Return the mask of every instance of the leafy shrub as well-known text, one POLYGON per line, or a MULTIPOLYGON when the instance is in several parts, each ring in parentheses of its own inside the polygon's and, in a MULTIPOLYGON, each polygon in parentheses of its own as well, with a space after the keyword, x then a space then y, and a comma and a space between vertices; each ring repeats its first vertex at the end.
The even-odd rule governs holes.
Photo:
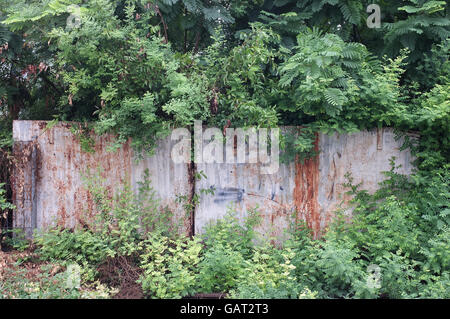
POLYGON ((205 245, 206 250, 213 248, 216 246, 227 247, 230 249, 235 250, 242 254, 246 258, 251 256, 254 243, 258 238, 254 228, 261 223, 261 218, 257 209, 251 210, 243 221, 240 221, 234 210, 230 209, 223 218, 211 223, 205 227, 204 233, 202 235, 205 245))
POLYGON ((148 171, 144 175, 143 181, 139 182, 138 195, 134 195, 127 183, 112 196, 104 186, 100 171, 96 174, 86 176, 85 181, 94 201, 95 207, 95 219, 85 221, 84 226, 73 229, 65 229, 58 226, 41 232, 36 233, 35 240, 37 251, 42 259, 56 262, 66 265, 75 262, 83 266, 83 277, 88 281, 93 281, 98 274, 96 268, 110 258, 118 256, 129 256, 136 259, 142 249, 142 241, 146 239, 149 233, 158 234, 162 236, 175 236, 179 228, 172 223, 172 213, 168 210, 160 210, 148 177, 148 171))
POLYGON ((228 245, 224 245, 221 243, 217 243, 205 251, 203 258, 198 267, 199 274, 198 279, 199 281, 200 291, 208 293, 219 292, 226 292, 235 287, 239 281, 240 277, 244 275, 245 267, 245 260, 241 252, 228 245))
POLYGON ((443 274, 450 272, 450 256, 449 252, 450 244, 450 231, 447 226, 435 237, 431 237, 426 245, 421 249, 421 253, 427 258, 423 265, 425 269, 428 269, 432 271, 437 274, 443 274))
POLYGON ((6 191, 4 188, 5 183, 0 183, 0 211, 2 211, 8 209, 14 209, 14 205, 8 202, 5 193, 6 195, 6 191))
POLYGON ((25 237, 25 233, 23 229, 11 229, 3 232, 5 236, 2 243, 3 244, 12 248, 18 251, 24 252, 22 251, 24 251, 30 247, 30 241, 25 237))
POLYGON ((28 298, 32 299, 41 298, 45 299, 50 298, 72 299, 79 297, 79 291, 74 288, 66 288, 66 278, 65 273, 59 273, 52 277, 47 273, 45 272, 39 275, 38 280, 34 281, 29 280, 26 276, 27 270, 25 269, 21 269, 13 273, 5 275, 7 279, 0 283, 1 298, 8 298, 14 299, 18 298, 23 299, 28 298))
POLYGON ((419 174, 408 177, 395 173, 395 166, 392 162, 392 169, 385 173, 387 178, 376 193, 371 195, 351 183, 351 177, 347 185, 354 196, 353 221, 349 223, 337 215, 326 234, 319 240, 312 240, 305 228, 294 227, 291 231, 292 237, 283 245, 295 252, 291 262, 295 267, 294 274, 298 283, 318 293, 318 298, 433 298, 437 296, 444 298, 448 297, 448 278, 449 270, 448 247, 448 183, 445 177, 449 173, 444 173, 425 180, 419 174), (369 270, 373 266, 377 267, 379 272, 374 284, 370 283, 371 274, 369 270))
POLYGON ((214 35, 212 45, 207 48, 200 58, 197 64, 198 71, 205 74, 213 93, 210 101, 211 111, 210 121, 221 126, 226 125, 229 120, 236 127, 255 125, 268 127, 272 127, 278 124, 277 111, 275 107, 276 98, 283 99, 282 93, 277 86, 275 73, 277 68, 276 60, 280 55, 275 48, 279 42, 279 36, 270 29, 258 23, 253 23, 247 31, 239 34, 239 45, 231 46, 225 35, 218 32, 214 35))
POLYGON ((157 234, 153 234, 142 244, 143 248, 141 256, 141 267, 145 272, 138 281, 142 284, 142 288, 150 297, 161 298, 180 298, 192 294, 196 291, 197 283, 197 268, 200 261, 200 252, 202 247, 198 239, 195 238, 191 240, 184 238, 171 239, 157 234))
POLYGON ((39 267, 39 273, 32 275, 30 280, 29 270, 25 268, 17 269, 8 268, 4 275, 5 279, 0 282, 0 299, 91 299, 105 299, 110 297, 115 291, 97 282, 92 284, 81 287, 77 287, 68 285, 69 273, 64 271, 53 274, 50 272, 58 266, 54 264, 47 264, 39 267))
POLYGON ((128 182, 127 182, 113 194, 105 187, 105 179, 101 177, 101 169, 92 175, 89 171, 85 177, 85 182, 89 191, 93 198, 95 206, 94 208, 95 218, 90 224, 89 228, 95 233, 100 235, 107 240, 109 245, 115 249, 119 255, 131 255, 135 250, 139 241, 149 232, 159 232, 166 235, 171 236, 175 235, 182 220, 174 222, 172 218, 172 212, 167 209, 159 209, 159 203, 154 191, 150 185, 149 175, 148 170, 145 171, 143 178, 138 184, 138 193, 134 194, 128 182))
POLYGON ((295 254, 292 250, 288 248, 280 250, 272 246, 266 246, 264 247, 256 247, 252 258, 245 261, 245 265, 240 273, 240 277, 237 287, 231 292, 231 296, 235 298, 250 298, 254 299, 265 298, 298 298, 300 295, 314 297, 315 294, 297 282, 294 273, 295 267, 291 262, 295 254))
POLYGON ((82 263, 89 263, 95 265, 105 260, 107 256, 116 254, 115 250, 112 250, 105 239, 90 231, 71 230, 58 227, 40 233, 35 236, 35 242, 38 247, 37 253, 45 260, 60 261, 66 261, 82 263))

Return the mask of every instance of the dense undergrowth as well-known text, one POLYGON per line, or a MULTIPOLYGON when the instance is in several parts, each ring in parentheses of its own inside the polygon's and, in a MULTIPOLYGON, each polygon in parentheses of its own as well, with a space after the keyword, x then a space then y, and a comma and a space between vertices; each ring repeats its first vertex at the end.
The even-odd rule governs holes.
MULTIPOLYGON (((174 218, 169 210, 159 211, 150 187, 142 187, 140 196, 135 197, 127 186, 112 199, 95 179, 86 182, 97 203, 98 218, 75 230, 56 228, 38 235, 31 247, 17 235, 12 238, 2 231, 2 247, 24 250, 25 257, 4 256, 0 261, 0 297, 74 297, 99 296, 177 298, 200 293, 227 293, 230 297, 270 298, 449 298, 450 277, 449 273, 450 83, 448 3, 444 1, 417 0, 381 2, 381 28, 368 28, 366 6, 374 1, 346 0, 221 1, 61 0, 0 0, 0 148, 4 154, 11 154, 12 121, 16 119, 90 122, 86 130, 77 130, 82 145, 91 146, 90 130, 116 135, 115 147, 131 138, 136 149, 151 150, 157 139, 177 126, 192 128, 193 120, 203 120, 205 124, 222 128, 251 126, 270 127, 285 125, 302 126, 300 135, 283 137, 281 145, 289 160, 313 156, 315 135, 319 131, 330 133, 390 126, 403 135, 415 158, 415 172, 407 178, 390 171, 379 191, 371 195, 349 182, 349 190, 355 198, 352 223, 340 212, 322 239, 313 241, 304 225, 291 224, 290 239, 278 248, 254 232, 259 215, 255 211, 244 224, 238 223, 232 214, 193 239, 177 235, 179 226, 167 223, 174 218), (80 289, 67 284, 68 270, 80 268, 80 289), (79 6, 80 26, 68 27, 67 19, 74 11, 74 4, 79 6), (23 276, 8 276, 15 266, 24 268, 23 276), (413 131, 420 139, 410 139, 403 133, 413 131), (40 269, 35 275, 28 267, 34 264, 40 269)), ((0 219, 9 220, 4 214, 11 209, 9 188, 10 165, 3 161, 0 186, 0 219)))
MULTIPOLYGON (((303 222, 291 222, 288 240, 279 245, 254 230, 260 221, 258 210, 250 212, 245 221, 240 221, 231 211, 221 220, 209 225, 203 233, 190 238, 178 234, 178 227, 165 221, 172 219, 167 210, 159 211, 147 183, 142 184, 140 196, 134 196, 126 186, 114 198, 110 197, 98 178, 90 179, 89 189, 95 197, 98 220, 90 225, 73 230, 57 228, 35 235, 33 257, 35 262, 58 265, 57 271, 51 272, 52 267, 44 265, 43 272, 32 280, 20 275, 10 276, 6 273, 0 283, 2 297, 67 298, 88 298, 122 296, 158 298, 177 298, 193 296, 200 293, 223 293, 232 298, 450 298, 450 261, 449 254, 450 238, 448 201, 450 194, 448 180, 450 176, 445 170, 429 179, 419 181, 416 174, 409 178, 395 173, 394 165, 379 190, 372 195, 352 184, 349 176, 349 191, 353 196, 353 219, 350 223, 345 212, 339 212, 323 238, 313 241, 310 231, 303 222), (80 285, 67 289, 67 267, 79 267, 80 285), (166 222, 157 223, 155 217, 166 222)), ((22 250, 27 249, 27 244, 16 237, 16 241, 9 243, 22 250)), ((19 261, 18 265, 30 262, 29 257, 19 261)))

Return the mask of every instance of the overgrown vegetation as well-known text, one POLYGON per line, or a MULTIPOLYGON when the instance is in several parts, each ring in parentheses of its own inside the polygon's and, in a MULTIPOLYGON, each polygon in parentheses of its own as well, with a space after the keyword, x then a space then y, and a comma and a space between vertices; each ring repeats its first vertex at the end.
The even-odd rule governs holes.
MULTIPOLYGON (((157 209, 141 210, 147 212, 138 216, 134 197, 123 192, 114 198, 103 196, 107 190, 98 185, 88 184, 96 199, 99 220, 90 227, 81 227, 74 230, 56 228, 37 235, 35 257, 63 269, 75 264, 80 268, 80 287, 68 291, 63 284, 47 285, 49 275, 56 284, 68 274, 64 272, 50 272, 50 268, 38 278, 40 290, 33 290, 36 284, 21 275, 3 282, 6 291, 12 291, 19 286, 24 287, 14 293, 22 297, 83 298, 81 287, 101 287, 96 289, 98 296, 113 295, 126 287, 140 290, 143 296, 151 298, 180 298, 202 293, 222 293, 235 298, 450 298, 450 257, 448 253, 450 242, 448 201, 450 196, 448 183, 449 175, 438 175, 422 184, 395 173, 395 165, 392 170, 385 173, 387 178, 376 193, 371 195, 352 183, 349 175, 349 193, 354 194, 352 223, 339 215, 321 240, 313 240, 310 231, 302 221, 292 222, 288 232, 288 239, 280 246, 274 246, 269 239, 254 230, 261 221, 258 210, 252 211, 242 222, 231 211, 221 220, 210 224, 203 233, 190 238, 167 229, 171 222, 155 223, 152 217, 162 213, 157 209), (102 270, 115 259, 115 270, 109 269, 109 278, 102 277, 102 270), (121 274, 120 280, 114 280, 110 274, 121 274)), ((157 207, 157 201, 151 197, 139 197, 152 207, 157 207)))
MULTIPOLYGON (((56 227, 36 238, 38 256, 67 268, 71 263, 79 264, 85 285, 104 278, 104 269, 123 274, 105 284, 124 288, 124 282, 138 283, 142 293, 151 298, 181 297, 203 292, 221 292, 233 297, 260 298, 448 298, 450 286, 449 198, 450 118, 449 8, 446 1, 415 0, 381 1, 381 28, 368 28, 366 7, 373 1, 345 0, 255 0, 241 1, 165 0, 151 1, 129 0, 92 0, 86 3, 80 0, 0 0, 0 149, 7 154, 12 146, 11 125, 15 119, 70 120, 90 123, 97 133, 115 133, 117 146, 131 137, 136 150, 151 150, 157 140, 175 126, 191 126, 195 119, 219 127, 296 125, 304 128, 296 139, 288 134, 283 141, 286 153, 301 159, 314 154, 313 145, 316 132, 353 131, 384 126, 395 127, 400 134, 415 130, 421 138, 417 140, 406 138, 405 147, 410 147, 416 159, 416 170, 410 177, 400 176, 392 169, 378 192, 371 195, 348 182, 354 201, 354 218, 350 224, 339 217, 321 240, 312 240, 304 225, 293 225, 288 242, 276 248, 267 243, 253 231, 257 223, 256 212, 242 225, 231 215, 209 228, 204 235, 189 239, 176 235, 177 225, 170 226, 170 210, 160 212, 148 186, 142 188, 143 197, 135 198, 129 188, 121 189, 112 200, 99 183, 91 179, 88 184, 96 201, 99 219, 73 231, 56 227), (74 12, 73 3, 80 6, 78 27, 67 26, 67 18, 74 12)), ((62 290, 34 295, 26 289, 19 296, 68 296, 62 290)), ((0 213, 11 208, 0 183, 0 213)), ((9 241, 9 245, 26 249, 23 241, 9 241)), ((2 287, 19 287, 17 282, 4 281, 2 287)), ((68 292, 69 297, 80 297, 79 292, 68 292)), ((43 283, 43 290, 54 289, 43 283)))
MULTIPOLYGON (((150 150, 157 139, 174 126, 191 126, 194 120, 202 120, 222 127, 296 125, 324 131, 344 130, 350 131, 384 125, 400 126, 404 129, 421 129, 421 107, 426 95, 448 86, 448 42, 449 30, 448 7, 445 1, 393 1, 381 4, 382 29, 369 29, 366 24, 368 1, 307 0, 303 1, 180 1, 98 0, 88 2, 59 0, 40 1, 20 0, 1 0, 2 26, 0 36, 2 72, 2 135, 9 135, 11 119, 62 119, 94 122, 97 133, 116 133, 117 145, 132 137, 135 148, 150 150), (80 24, 74 27, 66 22, 70 14, 79 18, 80 24), (409 122, 412 113, 418 117, 409 122), (74 4, 81 8, 74 12, 74 4)), ((308 139, 299 139, 299 150, 306 152, 312 147, 308 139)), ((440 112, 432 104, 431 113, 440 112)))

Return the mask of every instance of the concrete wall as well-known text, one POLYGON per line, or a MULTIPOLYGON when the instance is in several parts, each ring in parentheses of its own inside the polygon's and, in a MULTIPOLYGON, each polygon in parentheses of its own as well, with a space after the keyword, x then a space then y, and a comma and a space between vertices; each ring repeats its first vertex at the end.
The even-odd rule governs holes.
POLYGON ((174 164, 170 156, 172 147, 175 143, 168 138, 160 142, 153 156, 147 156, 136 162, 136 156, 128 143, 115 152, 106 150, 113 139, 107 136, 95 137, 94 153, 82 152, 79 141, 70 131, 71 123, 60 123, 50 129, 46 129, 47 123, 42 121, 15 121, 13 129, 14 149, 17 161, 14 177, 14 198, 17 209, 14 215, 14 226, 24 228, 29 236, 34 228, 44 228, 56 223, 70 228, 84 221, 84 217, 92 213, 93 202, 82 181, 81 174, 88 168, 94 169, 100 165, 103 170, 102 175, 106 180, 105 186, 111 189, 127 181, 136 189, 145 169, 149 170, 153 187, 161 202, 161 207, 167 207, 173 211, 177 220, 182 220, 183 227, 182 232, 189 234, 201 232, 208 223, 221 217, 232 207, 242 218, 252 209, 258 209, 264 218, 260 231, 267 236, 281 237, 288 224, 288 216, 294 215, 306 221, 314 231, 316 237, 322 233, 342 201, 347 202, 349 198, 343 185, 347 171, 352 174, 355 183, 362 183, 363 188, 373 192, 384 178, 382 172, 390 169, 389 161, 394 155, 397 159, 396 163, 403 166, 397 171, 408 175, 412 170, 410 152, 400 151, 401 141, 395 141, 393 131, 389 128, 348 134, 318 135, 316 145, 319 155, 302 163, 281 164, 277 174, 262 174, 258 164, 174 164), (192 198, 194 193, 200 195, 200 204, 188 216, 182 204, 176 200, 177 194, 192 198), (204 171, 208 178, 195 181, 193 173, 204 171), (203 194, 201 189, 215 188, 214 195, 203 194))
MULTIPOLYGON (((175 201, 176 195, 190 195, 190 187, 186 182, 188 178, 187 165, 173 163, 166 154, 170 155, 171 145, 170 138, 161 142, 153 157, 144 159, 137 162, 134 154, 128 143, 115 152, 111 152, 107 150, 113 140, 110 136, 95 137, 94 152, 83 152, 79 140, 71 132, 72 123, 61 123, 47 130, 47 123, 42 121, 15 121, 13 126, 14 150, 16 159, 23 159, 16 164, 13 185, 13 198, 17 208, 14 214, 14 227, 24 228, 29 237, 35 227, 41 229, 57 223, 66 227, 73 227, 89 218, 93 212, 94 202, 86 188, 82 177, 90 169, 92 173, 101 167, 101 177, 106 180, 104 187, 112 190, 125 182, 129 182, 135 191, 138 186, 137 182, 142 180, 144 171, 148 168, 152 181, 152 185, 161 201, 161 208, 168 206, 179 220, 186 215, 182 204, 175 201), (31 156, 26 156, 27 149, 37 149, 38 155, 32 160, 31 156), (35 180, 34 187, 36 193, 31 201, 31 180, 35 180), (35 224, 30 223, 32 219, 36 220, 35 224), (32 167, 36 167, 32 176, 32 167)), ((182 220, 184 227, 183 232, 190 232, 190 222, 182 220)))

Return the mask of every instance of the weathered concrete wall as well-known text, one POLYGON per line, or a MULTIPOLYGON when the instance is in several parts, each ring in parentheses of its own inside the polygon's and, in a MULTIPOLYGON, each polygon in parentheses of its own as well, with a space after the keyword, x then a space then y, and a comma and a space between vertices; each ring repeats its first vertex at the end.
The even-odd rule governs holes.
POLYGON ((138 182, 142 181, 146 168, 148 170, 151 181, 151 185, 154 189, 159 200, 161 208, 167 208, 173 212, 176 220, 181 222, 182 226, 182 232, 188 234, 192 234, 192 218, 183 206, 184 203, 176 200, 178 196, 185 196, 189 199, 192 195, 192 178, 190 170, 190 165, 186 164, 175 164, 170 157, 172 146, 176 143, 171 141, 170 138, 160 141, 154 155, 150 157, 145 157, 139 160, 134 154, 131 169, 131 184, 136 193, 138 189, 138 182))
POLYGON ((345 207, 350 198, 345 194, 348 190, 342 185, 348 182, 345 175, 350 172, 354 184, 362 183, 361 188, 373 193, 385 177, 381 172, 390 170, 390 159, 396 156, 396 165, 403 165, 397 172, 407 174, 412 171, 410 151, 399 151, 402 141, 395 141, 393 129, 381 129, 348 134, 336 134, 331 136, 319 134, 316 142, 319 155, 302 163, 281 164, 277 174, 261 175, 258 164, 205 164, 197 165, 198 171, 203 170, 208 178, 196 183, 196 193, 203 189, 213 187, 217 190, 214 196, 202 195, 200 204, 195 213, 195 228, 198 233, 208 222, 224 216, 230 207, 234 207, 242 217, 250 210, 259 207, 263 217, 262 232, 268 236, 281 236, 287 225, 287 218, 293 215, 306 221, 309 227, 313 229, 315 236, 319 236, 331 220, 333 214, 340 206, 345 207))
POLYGON ((393 129, 376 129, 378 130, 364 131, 350 134, 320 135, 320 142, 318 186, 317 200, 319 204, 312 222, 313 229, 323 229, 329 221, 333 211, 337 210, 342 201, 347 202, 350 198, 345 193, 349 190, 343 186, 348 182, 345 176, 347 172, 352 175, 354 185, 361 183, 361 188, 373 193, 385 178, 382 172, 391 170, 390 159, 396 157, 395 164, 402 166, 396 171, 403 174, 409 174, 413 168, 411 164, 412 160, 409 150, 399 151, 402 141, 396 141, 393 129))
POLYGON ((136 156, 128 143, 115 152, 107 152, 111 137, 95 137, 94 153, 82 152, 78 139, 70 132, 70 123, 61 123, 47 130, 44 121, 15 121, 13 134, 15 156, 22 159, 17 166, 14 184, 14 196, 17 209, 14 216, 15 227, 25 228, 29 236, 33 228, 44 228, 56 222, 69 228, 83 221, 83 211, 92 212, 93 202, 82 181, 81 174, 88 168, 94 169, 100 165, 103 169, 102 175, 106 180, 106 186, 112 189, 128 180, 136 191, 145 169, 149 170, 152 185, 161 201, 161 207, 167 207, 173 211, 177 220, 183 219, 183 232, 189 234, 201 232, 208 223, 221 217, 232 207, 242 218, 252 209, 258 208, 264 218, 260 230, 264 235, 280 237, 288 224, 287 217, 293 215, 302 219, 314 230, 315 236, 319 236, 329 222, 342 200, 348 201, 343 184, 347 172, 351 173, 355 183, 362 183, 363 188, 373 192, 384 178, 382 172, 390 169, 389 161, 394 155, 397 159, 396 163, 403 166, 397 171, 408 175, 412 169, 409 151, 400 151, 401 141, 395 141, 393 132, 390 128, 349 134, 318 135, 316 145, 319 155, 302 163, 281 164, 277 174, 261 174, 259 164, 196 164, 195 172, 204 172, 208 178, 194 181, 194 164, 175 164, 171 159, 171 150, 174 143, 168 138, 160 142, 154 155, 145 157, 140 161, 136 161, 136 156), (200 203, 188 217, 181 202, 176 201, 177 194, 192 198, 194 192, 200 196, 200 203), (215 188, 215 195, 203 194, 201 189, 215 188))
MULTIPOLYGON (((187 175, 187 165, 174 164, 164 155, 171 150, 170 140, 162 141, 154 156, 136 164, 134 154, 128 143, 114 152, 106 151, 112 141, 111 137, 105 136, 95 138, 94 152, 83 152, 79 140, 70 131, 71 123, 61 123, 47 130, 47 122, 41 121, 15 121, 13 126, 14 152, 16 158, 27 158, 15 169, 14 188, 14 197, 17 208, 14 214, 14 226, 25 229, 29 237, 34 228, 45 228, 53 224, 57 223, 66 227, 72 227, 79 223, 83 223, 93 210, 94 202, 86 188, 82 177, 90 169, 93 173, 100 167, 101 177, 105 179, 105 187, 112 190, 128 181, 137 190, 137 182, 142 180, 143 173, 147 167, 152 178, 152 186, 161 200, 161 207, 168 205, 177 217, 181 218, 185 216, 184 209, 181 204, 175 203, 175 194, 187 195, 190 188, 186 185, 187 175), (24 156, 23 143, 38 149, 38 155, 33 159, 29 156, 24 156), (36 167, 35 180, 35 196, 31 201, 31 173, 32 167, 36 167), (31 223, 32 215, 36 220, 36 224, 31 223)), ((189 228, 184 231, 188 232, 189 228)))

